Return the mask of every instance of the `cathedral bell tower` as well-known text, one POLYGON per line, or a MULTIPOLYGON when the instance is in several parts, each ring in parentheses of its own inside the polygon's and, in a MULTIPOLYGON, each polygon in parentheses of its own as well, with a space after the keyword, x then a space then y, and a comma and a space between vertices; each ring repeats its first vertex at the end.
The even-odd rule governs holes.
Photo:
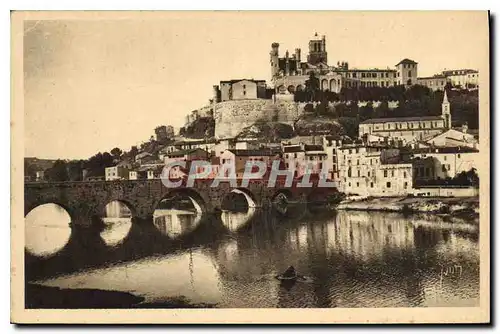
POLYGON ((451 129, 451 113, 450 104, 448 100, 447 95, 446 89, 445 88, 444 95, 444 96, 442 104, 442 116, 444 120, 445 128, 447 130, 451 129))
POLYGON ((270 57, 271 73, 271 77, 273 78, 277 76, 279 72, 279 43, 274 42, 271 46, 270 57))

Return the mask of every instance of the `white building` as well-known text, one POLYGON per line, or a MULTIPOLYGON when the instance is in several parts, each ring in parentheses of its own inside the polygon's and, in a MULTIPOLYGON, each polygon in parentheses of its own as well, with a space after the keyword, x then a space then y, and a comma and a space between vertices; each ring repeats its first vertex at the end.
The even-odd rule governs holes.
POLYGON ((445 92, 442 104, 442 111, 441 115, 437 116, 411 117, 381 118, 364 120, 359 126, 359 138, 374 136, 379 142, 379 138, 388 138, 405 143, 411 142, 434 136, 451 129, 451 115, 450 104, 448 100, 446 90, 445 92))
POLYGON ((411 193, 413 185, 412 176, 412 164, 401 159, 400 151, 396 149, 391 149, 381 146, 370 146, 362 144, 355 144, 342 146, 337 149, 337 154, 339 169, 339 176, 338 180, 339 190, 347 194, 355 194, 365 196, 402 196, 411 193))

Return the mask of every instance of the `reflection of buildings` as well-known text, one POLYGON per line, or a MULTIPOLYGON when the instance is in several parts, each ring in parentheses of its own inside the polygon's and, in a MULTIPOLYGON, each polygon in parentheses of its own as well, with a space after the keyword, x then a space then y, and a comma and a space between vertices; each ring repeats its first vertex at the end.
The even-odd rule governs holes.
POLYGON ((334 249, 340 249, 344 253, 365 260, 382 257, 386 248, 403 249, 414 248, 414 241, 413 228, 402 215, 398 220, 398 215, 383 214, 379 215, 375 215, 365 212, 347 212, 343 211, 338 213, 335 224, 330 223, 327 229, 328 247, 330 252, 334 249))
POLYGON ((124 204, 118 201, 113 201, 109 203, 108 203, 105 208, 105 213, 107 218, 127 218, 131 217, 131 212, 129 208, 124 204))
POLYGON ((157 229, 162 233, 172 238, 176 238, 187 234, 193 231, 197 227, 201 220, 201 215, 194 214, 190 212, 185 211, 169 210, 156 210, 154 216, 153 222, 157 229))
POLYGON ((234 232, 246 225, 255 214, 255 208, 248 208, 248 212, 242 212, 222 211, 221 215, 221 219, 223 224, 226 228, 232 232, 234 232))

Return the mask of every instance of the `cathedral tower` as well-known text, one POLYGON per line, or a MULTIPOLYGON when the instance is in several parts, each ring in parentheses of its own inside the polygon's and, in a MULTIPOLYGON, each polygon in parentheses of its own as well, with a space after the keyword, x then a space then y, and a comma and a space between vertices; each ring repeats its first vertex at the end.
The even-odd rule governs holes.
POLYGON ((279 71, 279 43, 274 42, 271 46, 270 56, 271 72, 271 77, 273 78, 278 75, 279 71))
POLYGON ((323 63, 327 64, 326 40, 326 37, 323 35, 321 39, 319 39, 317 32, 312 40, 309 41, 309 48, 308 63, 315 65, 319 63, 323 63))

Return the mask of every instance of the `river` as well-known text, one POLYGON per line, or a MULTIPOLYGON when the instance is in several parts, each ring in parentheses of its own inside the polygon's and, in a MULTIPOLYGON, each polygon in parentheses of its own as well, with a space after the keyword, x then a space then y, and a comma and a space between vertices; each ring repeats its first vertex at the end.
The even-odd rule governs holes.
POLYGON ((203 216, 186 210, 157 210, 152 224, 132 223, 129 213, 119 205, 110 211, 104 220, 105 226, 99 229, 83 230, 69 228, 69 215, 62 209, 52 204, 36 209, 26 217, 26 281, 44 286, 77 289, 97 289, 127 292, 144 298, 144 303, 154 304, 174 300, 182 300, 192 304, 209 305, 220 308, 375 307, 392 307, 479 306, 479 240, 477 223, 452 223, 435 216, 404 215, 397 213, 344 211, 314 214, 305 211, 287 218, 272 213, 251 209, 245 213, 222 212, 218 215, 203 216), (292 264, 307 280, 286 286, 274 277, 292 264))

